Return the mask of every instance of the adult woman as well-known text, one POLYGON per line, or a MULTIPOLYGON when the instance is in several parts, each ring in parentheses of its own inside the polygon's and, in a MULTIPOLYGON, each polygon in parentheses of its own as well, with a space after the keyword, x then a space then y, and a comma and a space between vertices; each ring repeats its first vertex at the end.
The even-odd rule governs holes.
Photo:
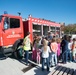
POLYGON ((30 33, 29 31, 23 41, 23 48, 25 52, 24 58, 25 56, 26 65, 28 65, 29 52, 29 50, 31 50, 30 37, 29 39, 30 35, 30 33))

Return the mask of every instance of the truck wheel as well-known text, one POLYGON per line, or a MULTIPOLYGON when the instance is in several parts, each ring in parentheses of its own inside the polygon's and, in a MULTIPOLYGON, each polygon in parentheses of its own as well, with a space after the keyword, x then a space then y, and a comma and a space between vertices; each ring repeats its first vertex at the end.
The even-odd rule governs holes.
POLYGON ((4 50, 1 46, 0 48, 0 58, 3 57, 4 57, 4 50))
POLYGON ((19 55, 21 54, 19 52, 21 51, 17 50, 14 52, 14 57, 17 59, 22 59, 23 57, 23 55, 19 55))
POLYGON ((16 51, 14 51, 13 54, 16 59, 18 59, 18 55, 16 51))
POLYGON ((12 55, 13 51, 12 48, 6 48, 8 49, 2 48, 0 48, 0 55, 7 58, 7 57, 12 55))
POLYGON ((21 59, 20 55, 19 54, 18 48, 21 44, 22 45, 23 40, 21 39, 19 40, 18 40, 14 43, 13 47, 14 51, 13 53, 15 58, 20 59, 21 59))

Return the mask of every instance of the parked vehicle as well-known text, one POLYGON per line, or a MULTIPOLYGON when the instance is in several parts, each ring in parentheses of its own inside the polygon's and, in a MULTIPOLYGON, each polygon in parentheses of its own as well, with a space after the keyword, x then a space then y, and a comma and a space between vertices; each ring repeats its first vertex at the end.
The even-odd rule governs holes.
POLYGON ((24 21, 20 16, 16 16, 7 14, 2 14, 4 15, 0 15, 0 53, 6 54, 11 53, 15 53, 17 49, 19 46, 20 45, 21 45, 24 38, 27 32, 30 32, 31 33, 30 38, 33 43, 33 34, 35 33, 41 36, 46 35, 47 35, 47 32, 51 30, 52 32, 56 33, 57 32, 60 36, 60 24, 50 21, 37 18, 33 18, 32 16, 29 16, 27 20, 24 19, 24 21))

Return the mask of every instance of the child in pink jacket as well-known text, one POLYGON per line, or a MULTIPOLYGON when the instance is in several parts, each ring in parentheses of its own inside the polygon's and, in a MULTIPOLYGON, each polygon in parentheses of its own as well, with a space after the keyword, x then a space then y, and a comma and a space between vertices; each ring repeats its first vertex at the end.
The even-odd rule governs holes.
POLYGON ((61 39, 59 37, 57 40, 58 47, 57 52, 57 59, 59 63, 60 55, 60 47, 61 39))

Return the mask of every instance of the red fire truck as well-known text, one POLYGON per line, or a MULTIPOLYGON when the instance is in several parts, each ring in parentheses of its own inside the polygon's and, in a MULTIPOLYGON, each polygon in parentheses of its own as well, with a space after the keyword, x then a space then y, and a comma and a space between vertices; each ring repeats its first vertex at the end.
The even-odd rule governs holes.
POLYGON ((33 33, 35 33, 41 36, 46 35, 47 35, 48 30, 49 31, 52 31, 54 33, 58 32, 56 33, 60 34, 60 24, 50 21, 38 18, 34 18, 30 15, 27 20, 23 20, 20 16, 15 16, 7 14, 2 14, 4 15, 0 15, 0 53, 4 53, 15 52, 18 47, 22 42, 22 41, 28 31, 29 32, 31 33, 30 38, 33 43, 33 33))

